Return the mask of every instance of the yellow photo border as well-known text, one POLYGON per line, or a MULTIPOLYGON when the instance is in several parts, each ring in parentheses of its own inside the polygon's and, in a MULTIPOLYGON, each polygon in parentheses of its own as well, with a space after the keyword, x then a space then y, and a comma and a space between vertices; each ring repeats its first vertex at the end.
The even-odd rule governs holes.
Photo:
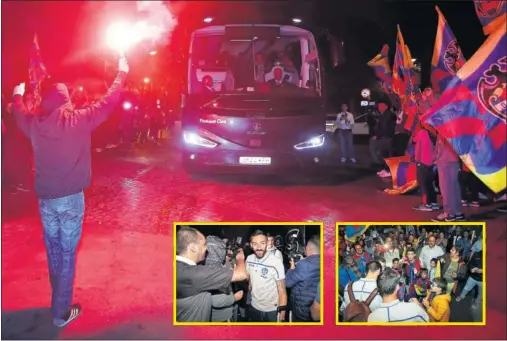
POLYGON ((257 326, 275 326, 279 327, 300 326, 324 326, 324 303, 323 299, 324 287, 324 224, 321 222, 173 222, 173 229, 173 301, 173 325, 176 326, 257 326), (177 236, 176 229, 178 225, 197 226, 206 226, 210 225, 219 226, 223 225, 250 226, 257 226, 280 225, 290 226, 315 225, 320 227, 320 256, 320 282, 321 286, 320 291, 320 303, 321 307, 320 312, 320 322, 285 322, 275 323, 271 322, 267 323, 247 322, 234 323, 224 322, 211 322, 207 323, 203 322, 177 322, 176 319, 177 315, 176 304, 177 291, 176 290, 176 252, 177 236))
POLYGON ((484 222, 427 222, 340 222, 335 224, 335 243, 336 247, 335 254, 336 288, 335 286, 336 297, 335 322, 337 326, 428 326, 486 326, 486 250, 486 223, 484 222), (463 226, 482 226, 482 232, 483 250, 484 254, 483 259, 483 287, 482 291, 483 295, 482 304, 482 312, 483 322, 431 322, 427 323, 407 322, 390 322, 392 323, 376 322, 369 323, 367 322, 361 322, 357 323, 353 322, 339 322, 339 277, 338 273, 339 265, 339 226, 344 225, 382 225, 386 226, 393 225, 417 225, 452 226, 456 225, 463 226))

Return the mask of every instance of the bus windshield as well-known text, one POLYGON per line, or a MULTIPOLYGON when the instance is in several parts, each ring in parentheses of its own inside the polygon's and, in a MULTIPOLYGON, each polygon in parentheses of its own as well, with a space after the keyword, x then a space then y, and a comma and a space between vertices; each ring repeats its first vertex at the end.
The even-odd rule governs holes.
POLYGON ((294 96, 317 97, 321 95, 321 85, 316 46, 306 37, 297 36, 263 37, 251 37, 244 39, 230 39, 223 35, 199 35, 194 37, 190 56, 189 71, 189 94, 239 94, 264 93, 282 96, 294 96))

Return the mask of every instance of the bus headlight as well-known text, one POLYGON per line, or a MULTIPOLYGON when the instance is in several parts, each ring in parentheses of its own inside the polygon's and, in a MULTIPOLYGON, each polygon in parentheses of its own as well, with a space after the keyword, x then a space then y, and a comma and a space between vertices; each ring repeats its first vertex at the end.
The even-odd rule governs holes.
POLYGON ((324 144, 325 138, 325 136, 324 135, 320 135, 318 136, 303 142, 294 145, 294 148, 299 150, 302 149, 311 148, 320 147, 324 144))
POLYGON ((196 145, 209 148, 213 148, 217 146, 218 145, 217 143, 207 139, 200 136, 196 133, 192 132, 184 132, 183 134, 185 143, 193 145, 196 145))

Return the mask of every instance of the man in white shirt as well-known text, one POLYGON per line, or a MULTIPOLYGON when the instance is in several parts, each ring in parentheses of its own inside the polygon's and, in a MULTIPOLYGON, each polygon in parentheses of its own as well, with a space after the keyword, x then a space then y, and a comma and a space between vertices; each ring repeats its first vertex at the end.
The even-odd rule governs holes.
MULTIPOLYGON (((366 277, 352 283, 352 288, 353 293, 356 300, 364 302, 369 296, 377 287, 377 279, 381 272, 382 266, 379 261, 372 261, 366 264, 367 272, 366 277)), ((345 310, 350 303, 350 298, 348 292, 348 287, 351 283, 350 283, 345 286, 344 293, 344 300, 340 308, 340 312, 345 312, 345 310)), ((377 294, 370 304, 370 310, 374 311, 379 308, 379 307, 382 302, 382 297, 377 294)))
POLYGON ((386 268, 378 279, 378 289, 379 293, 382 297, 382 302, 379 308, 372 312, 368 317, 368 322, 416 322, 425 323, 429 322, 429 317, 426 311, 416 302, 400 302, 397 297, 399 289, 400 276, 395 271, 390 268, 386 268))
POLYGON ((421 251, 419 258, 423 267, 429 269, 430 267, 431 259, 435 258, 439 259, 438 258, 444 255, 444 252, 441 247, 437 247, 436 244, 436 237, 431 235, 428 239, 428 245, 424 246, 421 251))
POLYGON ((337 131, 338 140, 340 148, 341 156, 341 162, 345 163, 347 159, 348 157, 352 163, 355 163, 356 161, 354 154, 353 139, 353 135, 352 130, 354 123, 354 117, 352 113, 348 112, 348 107, 346 104, 342 104, 341 111, 337 116, 336 125, 337 123, 337 131))
POLYGON ((267 247, 268 243, 266 234, 258 229, 250 236, 250 244, 254 254, 247 257, 246 264, 246 268, 249 280, 249 289, 251 296, 251 304, 248 313, 251 322, 276 322, 285 320, 285 312, 287 305, 287 295, 285 281, 285 270, 282 260, 274 255, 275 254, 267 251, 267 247))
POLYGON ((387 237, 385 240, 386 246, 386 250, 383 254, 385 261, 385 266, 390 268, 392 267, 393 259, 400 259, 400 257, 399 250, 394 248, 393 246, 393 242, 392 237, 387 237))

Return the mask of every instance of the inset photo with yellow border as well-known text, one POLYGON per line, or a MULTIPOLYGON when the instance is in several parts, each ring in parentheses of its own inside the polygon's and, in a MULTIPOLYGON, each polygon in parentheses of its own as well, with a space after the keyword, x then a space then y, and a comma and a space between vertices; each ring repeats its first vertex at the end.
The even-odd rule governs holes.
POLYGON ((401 223, 349 222, 336 224, 337 312, 337 325, 344 325, 447 325, 485 325, 486 301, 486 223, 428 223, 407 222, 401 223))
POLYGON ((174 223, 174 270, 173 279, 174 325, 323 325, 323 309, 321 305, 323 294, 323 223, 259 223, 174 223))

